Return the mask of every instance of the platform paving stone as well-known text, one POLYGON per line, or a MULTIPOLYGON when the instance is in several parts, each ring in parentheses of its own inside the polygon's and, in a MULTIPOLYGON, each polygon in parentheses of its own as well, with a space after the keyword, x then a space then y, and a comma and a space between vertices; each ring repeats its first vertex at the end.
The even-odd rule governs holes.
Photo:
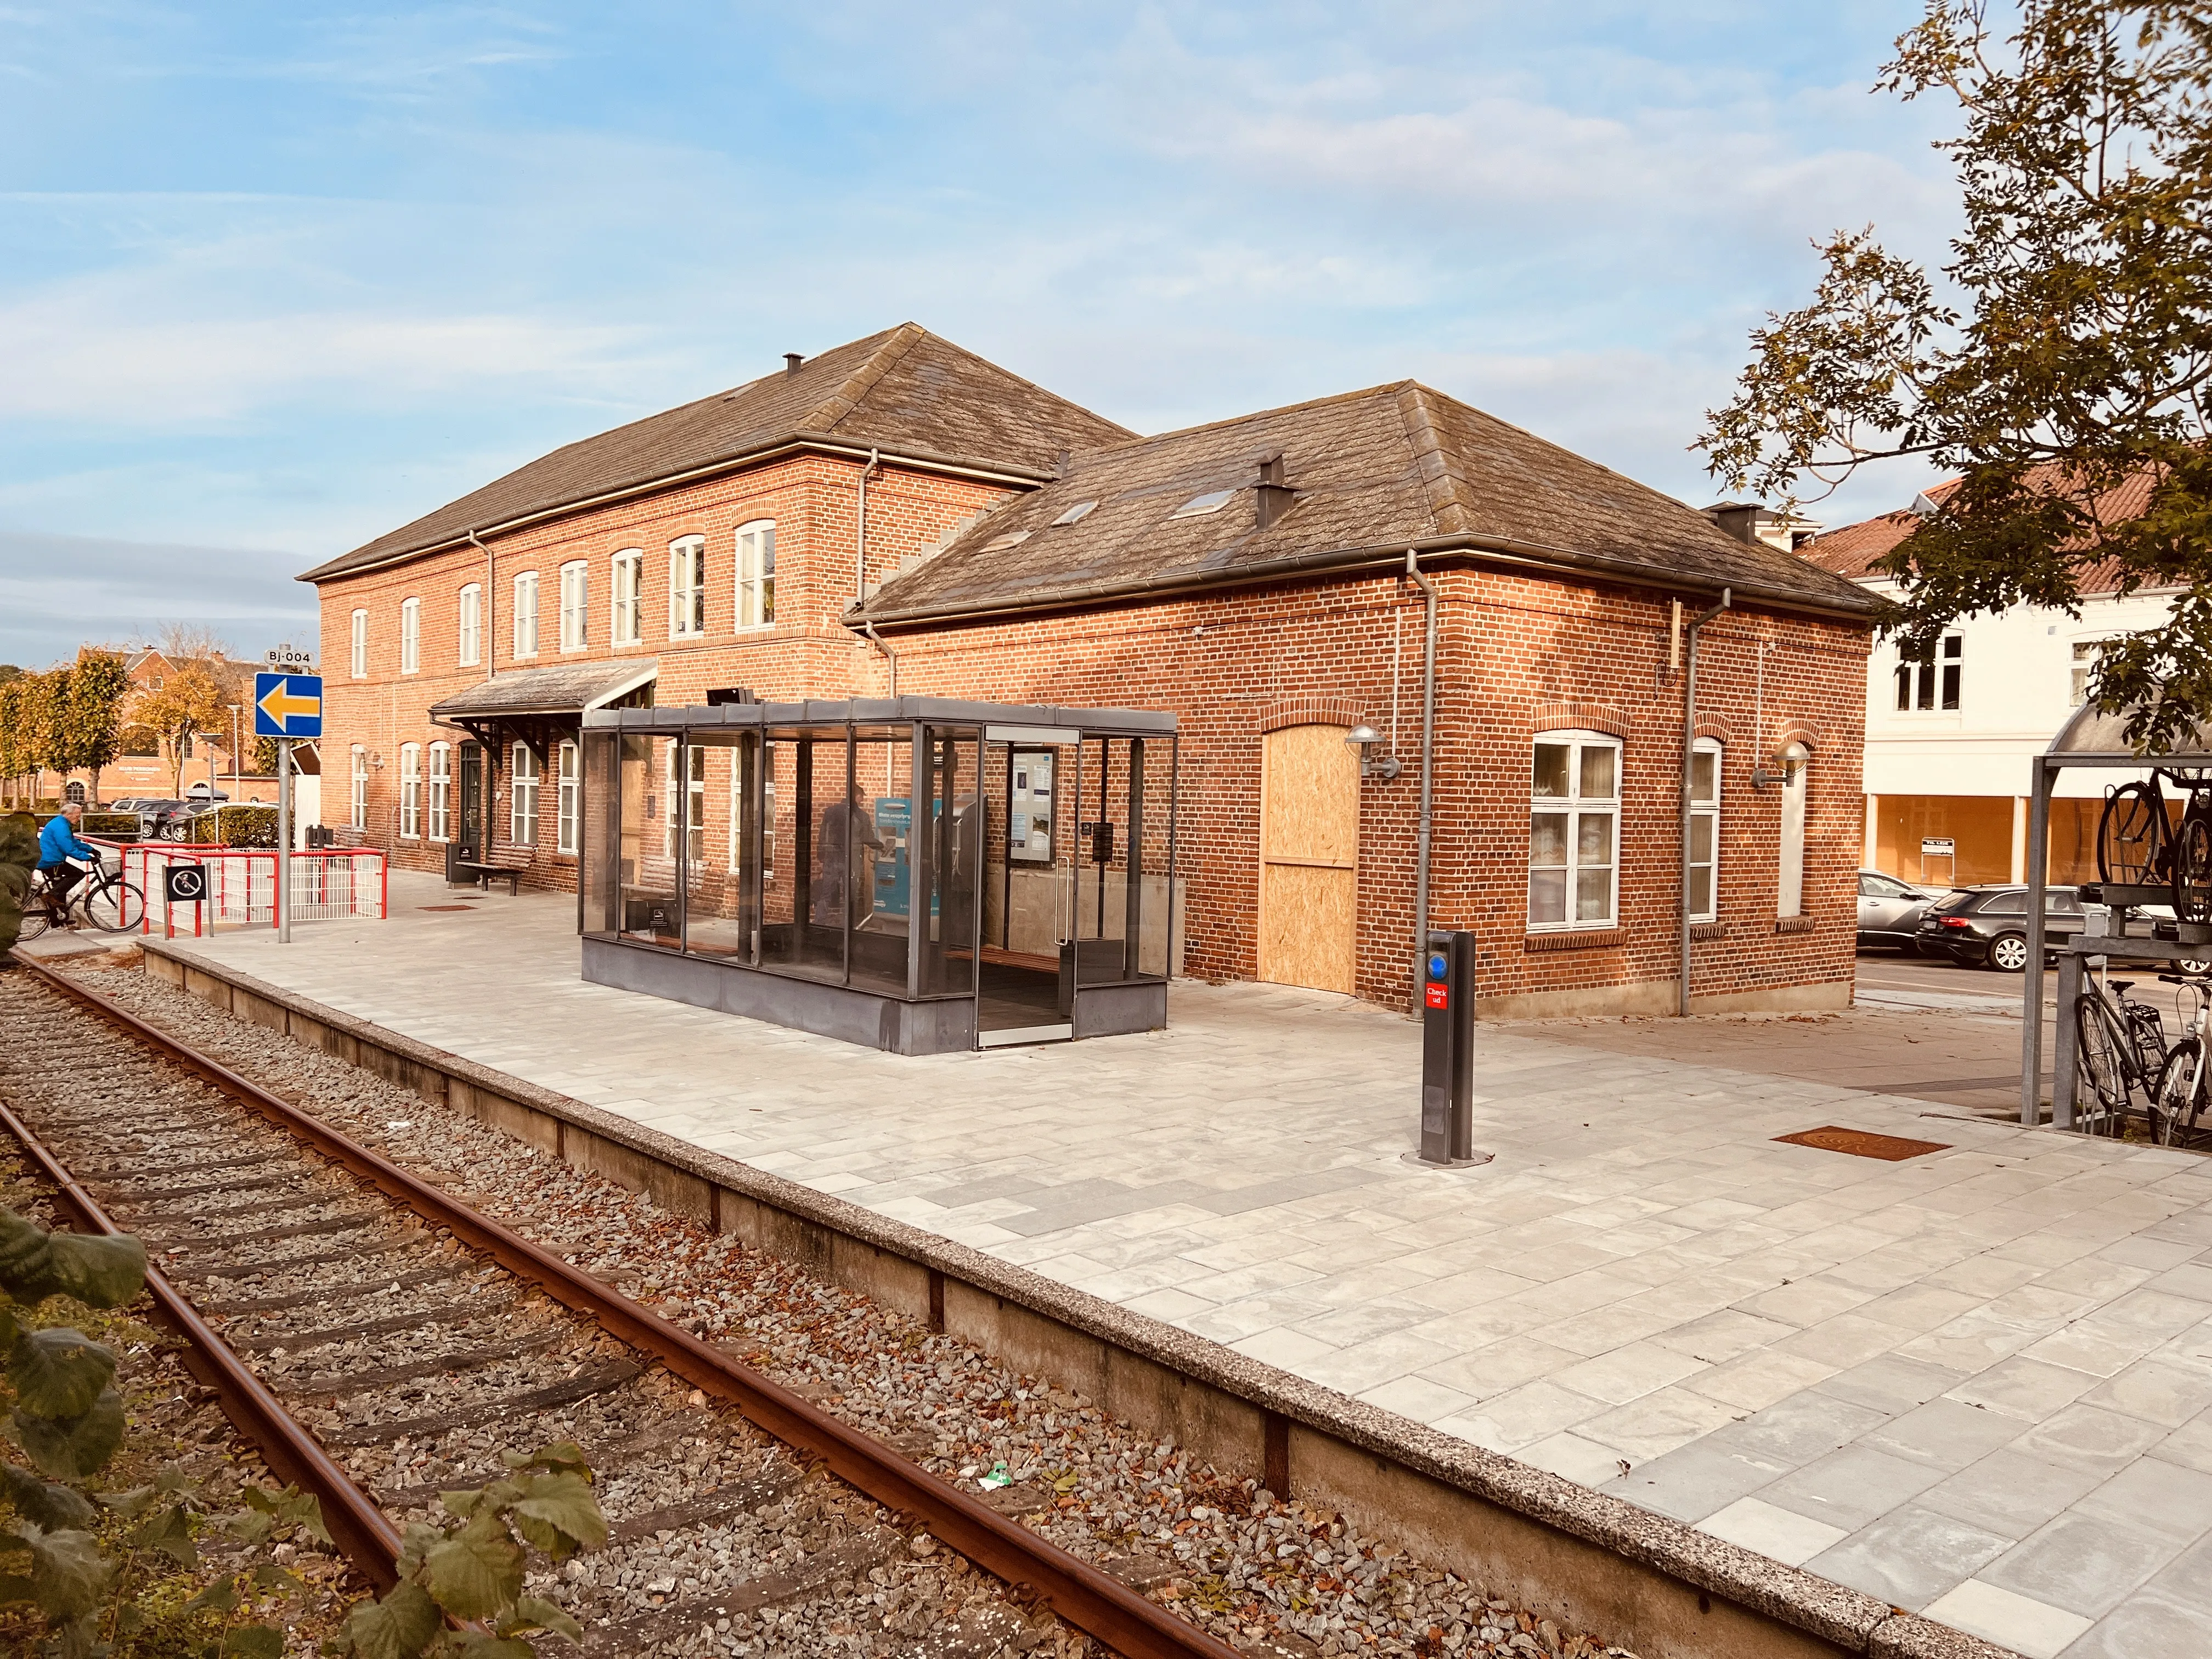
POLYGON ((2019 1024, 1929 1003, 1858 1010, 1836 1027, 1844 1063, 1824 1075, 1814 1033, 1789 1020, 1789 1075, 1759 1071, 1760 1022, 1552 1022, 1480 1029, 1475 1140, 1495 1161, 1454 1173, 1412 1168, 1419 1030, 1386 1010, 1285 987, 1176 985, 1168 1031, 1067 1045, 908 1060, 580 981, 571 898, 448 893, 434 878, 395 873, 388 922, 303 925, 281 950, 267 931, 227 933, 184 947, 321 1003, 962 1243, 1398 1413, 2034 1655, 2176 1659, 2212 1652, 2212 1165, 2191 1154, 2022 1130, 1972 1105, 1850 1085, 1913 1073, 1913 1046, 1962 1058, 1988 1043, 1960 1023, 2019 1024), (1831 1123, 1947 1144, 1948 1150, 1897 1164, 1779 1143, 1774 1137, 1831 1123))

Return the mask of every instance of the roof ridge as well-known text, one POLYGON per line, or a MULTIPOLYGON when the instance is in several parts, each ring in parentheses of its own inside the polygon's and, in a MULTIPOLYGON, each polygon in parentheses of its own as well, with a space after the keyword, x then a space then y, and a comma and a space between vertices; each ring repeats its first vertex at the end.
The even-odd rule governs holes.
POLYGON ((1091 447, 1073 453, 1077 460, 1093 455, 1121 454, 1141 446, 1171 441, 1314 409, 1396 393, 1416 382, 1400 380, 1346 392, 1321 397, 1155 434, 1133 435, 1122 442, 1091 447))
POLYGON ((857 409, 866 395, 902 358, 928 337, 928 331, 909 320, 888 331, 879 343, 830 395, 800 418, 798 429, 828 434, 857 409))
POLYGON ((1410 382, 1397 394, 1396 404, 1428 503, 1433 526, 1439 533, 1459 532, 1473 528, 1469 514, 1459 496, 1458 482, 1431 416, 1425 395, 1426 389, 1417 382, 1410 382))

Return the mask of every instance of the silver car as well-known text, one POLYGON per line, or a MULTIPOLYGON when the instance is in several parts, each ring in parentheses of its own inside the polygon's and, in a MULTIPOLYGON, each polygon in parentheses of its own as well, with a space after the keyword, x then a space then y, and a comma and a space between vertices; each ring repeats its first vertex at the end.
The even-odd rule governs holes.
POLYGON ((1907 955, 1919 953, 1917 939, 1920 921, 1929 903, 1941 896, 1941 890, 1923 890, 1883 872, 1863 869, 1859 872, 1859 894, 1857 902, 1856 941, 1858 947, 1883 946, 1899 949, 1907 955))

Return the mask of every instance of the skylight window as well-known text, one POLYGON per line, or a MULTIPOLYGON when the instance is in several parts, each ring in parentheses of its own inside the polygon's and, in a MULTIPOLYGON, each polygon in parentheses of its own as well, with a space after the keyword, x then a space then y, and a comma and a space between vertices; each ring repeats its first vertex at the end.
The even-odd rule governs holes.
POLYGON ((1237 492, 1233 488, 1202 494, 1185 502, 1170 517, 1178 519, 1210 514, 1219 511, 1237 492))
POLYGON ((981 551, 988 552, 1008 550, 1027 540, 1033 532, 1025 530, 1008 533, 997 537, 986 544, 981 551))
POLYGON ((1078 502, 1071 506, 1052 522, 1053 526, 1068 526, 1077 523, 1091 513, 1098 504, 1095 499, 1078 502))

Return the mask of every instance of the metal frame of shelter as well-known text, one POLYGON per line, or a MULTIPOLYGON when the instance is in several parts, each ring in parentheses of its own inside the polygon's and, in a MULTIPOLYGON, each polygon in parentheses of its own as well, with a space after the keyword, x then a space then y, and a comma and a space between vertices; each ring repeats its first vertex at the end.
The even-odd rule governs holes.
POLYGON ((1172 711, 1015 705, 905 696, 898 698, 593 709, 584 714, 580 887, 584 978, 902 1054, 938 1053, 1161 1028, 1179 927, 1176 854, 1177 719, 1172 711))
MULTIPOLYGON (((2027 965, 2024 976, 2021 1123, 2033 1127, 2041 1121, 2042 1003, 2045 974, 2046 898, 2051 790, 2059 774, 2070 767, 2143 775, 2155 769, 2212 769, 2212 750, 2202 730, 2193 734, 2189 747, 2148 757, 2128 743, 2125 730, 2130 711, 2106 714, 2093 702, 2078 710, 2043 752, 2031 760, 2032 789, 2028 836, 2027 965)), ((2052 1126, 2072 1130, 2077 1075, 2075 1005, 2089 958, 2113 955, 2156 961, 2201 960, 2212 951, 2202 943, 2184 944, 2131 932, 2079 934, 2055 950, 2059 957, 2057 1005, 2053 1057, 2052 1126)), ((2106 927, 2123 915, 2116 906, 2106 927)))

